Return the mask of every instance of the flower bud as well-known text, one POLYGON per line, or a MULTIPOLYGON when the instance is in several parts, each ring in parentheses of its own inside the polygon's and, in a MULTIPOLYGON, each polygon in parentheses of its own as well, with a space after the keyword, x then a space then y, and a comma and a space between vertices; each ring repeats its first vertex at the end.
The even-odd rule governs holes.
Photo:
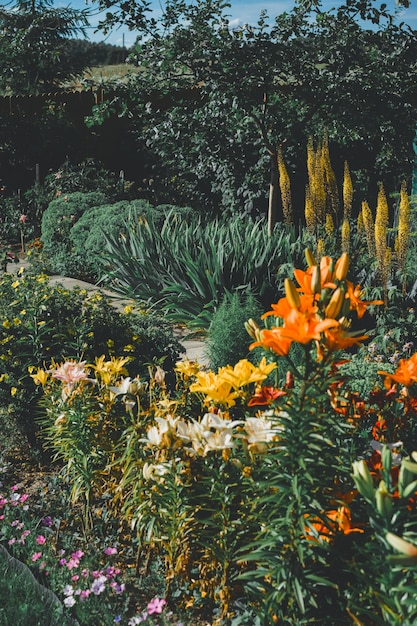
POLYGON ((334 292, 325 310, 325 314, 327 318, 336 319, 341 312, 345 297, 344 291, 338 286, 334 292))
POLYGON ((375 499, 375 495, 372 477, 370 473, 367 465, 364 460, 362 460, 353 462, 353 479, 358 490, 361 495, 369 502, 373 503, 375 499))
POLYGON ((378 511, 385 519, 390 520, 392 516, 392 511, 393 507, 391 495, 389 493, 386 486, 385 481, 381 480, 375 495, 376 506, 378 511))
POLYGON ((311 250, 307 248, 305 251, 305 255, 307 263, 309 267, 317 265, 317 263, 313 254, 311 250))
POLYGON ((298 309, 300 305, 300 298, 295 286, 291 279, 286 278, 284 282, 285 289, 285 293, 288 301, 292 308, 298 309))
POLYGON ((336 263, 335 268, 334 278, 340 281, 344 280, 346 277, 348 272, 350 259, 348 254, 345 251, 339 258, 336 263))
POLYGON ((244 325, 247 332, 253 339, 257 339, 257 331, 259 331, 259 326, 252 318, 245 322, 244 325))
POLYGON ((311 288, 314 295, 317 295, 321 293, 321 273, 319 268, 316 264, 314 267, 313 265, 312 277, 311 288))

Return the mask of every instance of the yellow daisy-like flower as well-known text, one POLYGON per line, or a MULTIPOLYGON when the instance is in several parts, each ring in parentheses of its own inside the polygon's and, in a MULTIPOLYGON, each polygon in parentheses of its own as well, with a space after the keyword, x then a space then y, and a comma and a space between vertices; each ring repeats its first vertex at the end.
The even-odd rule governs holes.
POLYGON ((20 283, 20 282, 21 281, 17 280, 12 283, 11 282, 11 286, 13 289, 17 289, 19 287, 20 283))

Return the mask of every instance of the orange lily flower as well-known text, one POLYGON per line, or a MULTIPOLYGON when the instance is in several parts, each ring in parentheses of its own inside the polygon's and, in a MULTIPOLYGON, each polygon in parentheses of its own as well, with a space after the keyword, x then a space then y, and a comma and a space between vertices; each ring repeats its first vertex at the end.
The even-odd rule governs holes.
MULTIPOLYGON (((330 510, 325 513, 328 520, 327 524, 318 519, 310 522, 311 526, 316 529, 321 539, 330 543, 337 532, 347 535, 356 532, 363 533, 364 529, 352 527, 351 522, 351 516, 349 508, 345 506, 340 506, 338 509, 330 510)), ((307 529, 307 537, 314 540, 317 538, 312 534, 310 529, 307 529)))
POLYGON ((387 384, 392 380, 401 384, 405 386, 411 386, 412 384, 417 382, 417 352, 408 359, 401 359, 397 368, 394 374, 382 371, 378 371, 378 374, 385 375, 387 384))
POLYGON ((321 320, 310 313, 304 313, 294 309, 292 310, 285 319, 284 326, 282 330, 282 337, 299 343, 306 344, 313 340, 321 340, 321 333, 331 328, 339 326, 339 321, 332 319, 327 319, 321 320))
POLYGON ((269 349, 279 356, 288 356, 292 341, 283 336, 284 327, 276 327, 270 330, 265 329, 260 332, 260 341, 255 342, 250 345, 250 349, 260 346, 269 349))
MULTIPOLYGON (((267 317, 272 315, 278 317, 285 319, 288 315, 294 308, 288 301, 287 297, 283 297, 275 304, 271 304, 272 310, 267 312, 262 315, 261 319, 265 319, 267 317)), ((314 298, 310 295, 300 295, 300 304, 298 310, 303 312, 310 311, 315 311, 317 310, 314 304, 314 298)))
MULTIPOLYGON (((305 271, 298 269, 294 269, 294 275, 299 285, 302 292, 306 295, 314 295, 314 292, 312 283, 314 268, 314 266, 311 266, 305 271)), ((332 280, 331 266, 332 260, 330 257, 322 257, 320 265, 320 272, 321 288, 327 288, 332 289, 336 288, 336 284, 332 280)))
POLYGON ((369 337, 366 335, 360 335, 360 336, 352 334, 346 331, 340 326, 337 328, 333 328, 325 331, 325 340, 327 349, 331 352, 335 352, 339 350, 348 348, 354 345, 358 344, 369 337))
POLYGON ((350 302, 350 310, 356 310, 359 319, 361 319, 365 313, 368 306, 373 305, 382 305, 384 301, 380 300, 369 301, 367 302, 361 300, 360 297, 362 290, 360 285, 354 286, 350 281, 346 281, 347 287, 347 294, 349 298, 350 302))

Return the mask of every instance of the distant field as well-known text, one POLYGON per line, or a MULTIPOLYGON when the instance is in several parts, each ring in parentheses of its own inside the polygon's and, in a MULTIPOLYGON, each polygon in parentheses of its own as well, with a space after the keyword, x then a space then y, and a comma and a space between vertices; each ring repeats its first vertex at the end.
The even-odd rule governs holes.
MULTIPOLYGON (((91 68, 85 71, 83 75, 83 81, 88 80, 96 83, 100 83, 110 81, 117 79, 122 79, 126 77, 130 74, 134 74, 140 72, 140 68, 125 64, 119 64, 115 65, 101 66, 91 68)), ((80 86, 80 81, 77 80, 65 85, 73 87, 80 86)))
POLYGON ((125 64, 118 64, 116 65, 111 65, 92 68, 85 72, 85 77, 93 80, 108 79, 121 78, 129 74, 134 73, 138 73, 140 70, 140 68, 131 65, 125 64))

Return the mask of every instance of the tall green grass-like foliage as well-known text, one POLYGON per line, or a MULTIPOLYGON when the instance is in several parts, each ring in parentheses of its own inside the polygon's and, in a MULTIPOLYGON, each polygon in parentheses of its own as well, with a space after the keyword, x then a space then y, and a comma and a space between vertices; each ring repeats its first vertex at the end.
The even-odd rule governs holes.
POLYGON ((116 291, 128 297, 151 302, 176 322, 186 323, 193 328, 207 328, 225 295, 238 291, 243 294, 252 293, 265 308, 274 300, 278 283, 278 271, 281 266, 291 264, 301 245, 293 231, 281 225, 269 237, 266 222, 236 217, 205 223, 200 217, 184 222, 170 213, 162 226, 156 224, 150 215, 141 223, 127 223, 124 236, 107 236, 108 251, 105 259, 109 268, 109 285, 116 291))

